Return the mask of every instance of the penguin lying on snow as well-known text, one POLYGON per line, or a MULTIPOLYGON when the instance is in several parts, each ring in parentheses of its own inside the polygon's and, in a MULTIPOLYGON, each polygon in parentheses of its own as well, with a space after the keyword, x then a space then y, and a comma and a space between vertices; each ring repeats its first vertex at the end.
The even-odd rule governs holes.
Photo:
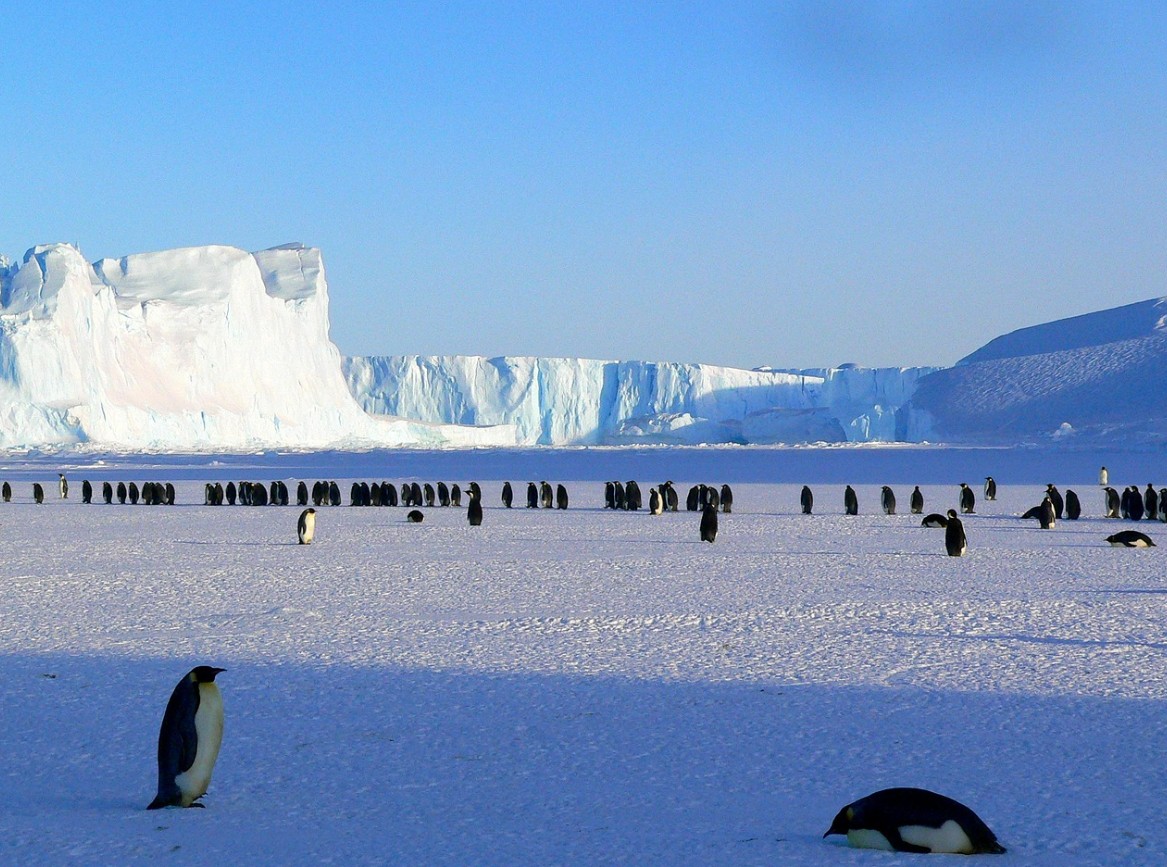
POLYGON ((158 788, 156 797, 146 809, 155 809, 171 806, 204 806, 195 802, 207 791, 221 743, 223 728, 223 707, 220 692, 214 681, 217 674, 226 669, 199 665, 180 680, 169 699, 160 728, 158 743, 158 788))
POLYGON ((926 790, 914 788, 892 788, 873 793, 846 806, 838 813, 824 837, 834 834, 845 835, 852 847, 918 853, 999 854, 1006 851, 986 824, 969 808, 950 798, 926 790))
POLYGON ((1115 547, 1124 547, 1133 548, 1154 547, 1155 543, 1146 535, 1138 531, 1126 530, 1106 537, 1106 541, 1115 547))
POLYGON ((931 528, 943 528, 947 527, 948 521, 947 517, 938 513, 932 513, 922 519, 921 526, 931 528))

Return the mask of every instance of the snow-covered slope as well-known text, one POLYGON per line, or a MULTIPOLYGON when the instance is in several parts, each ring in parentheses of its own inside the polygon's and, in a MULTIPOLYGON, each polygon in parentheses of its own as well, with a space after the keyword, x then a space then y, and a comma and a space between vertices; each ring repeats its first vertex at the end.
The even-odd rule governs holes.
POLYGON ((333 444, 503 444, 515 441, 511 429, 471 430, 368 417, 350 396, 341 373, 341 356, 328 337, 328 297, 320 251, 293 244, 252 254, 226 245, 190 248, 101 260, 91 266, 73 246, 57 244, 31 248, 18 268, 4 268, 0 287, 0 447, 58 445, 88 442, 130 448, 220 448, 264 446, 318 447, 333 444))
POLYGON ((1003 444, 1054 439, 1080 441, 1091 439, 1147 444, 1167 442, 1167 331, 1164 327, 1167 298, 1160 298, 1022 329, 997 338, 956 365, 923 378, 911 402, 912 416, 928 418, 937 438, 949 442, 1003 444))
POLYGON ((522 444, 735 443, 885 441, 923 438, 927 433, 899 410, 912 394, 917 380, 935 368, 875 369, 849 368, 806 371, 746 370, 697 364, 555 358, 408 355, 346 358, 345 371, 350 389, 367 411, 437 422, 470 425, 514 424, 522 444))

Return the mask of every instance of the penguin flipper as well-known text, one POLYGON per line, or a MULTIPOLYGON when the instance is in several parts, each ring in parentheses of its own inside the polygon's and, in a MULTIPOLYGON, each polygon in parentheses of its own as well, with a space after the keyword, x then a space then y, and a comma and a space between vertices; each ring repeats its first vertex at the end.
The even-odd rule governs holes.
POLYGON ((892 826, 887 828, 879 829, 886 838, 895 851, 922 854, 927 854, 932 852, 931 848, 911 843, 902 838, 899 827, 892 826))

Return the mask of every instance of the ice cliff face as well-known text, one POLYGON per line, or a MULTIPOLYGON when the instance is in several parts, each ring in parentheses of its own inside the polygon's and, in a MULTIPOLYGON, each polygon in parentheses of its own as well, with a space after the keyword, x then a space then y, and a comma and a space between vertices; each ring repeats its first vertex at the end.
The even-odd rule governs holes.
POLYGON ((292 245, 254 253, 220 245, 135 255, 88 264, 75 247, 59 244, 32 248, 19 266, 0 270, 0 447, 63 445, 90 442, 112 447, 189 449, 270 446, 307 447, 363 445, 514 443, 512 429, 468 430, 393 419, 373 419, 361 410, 345 386, 339 352, 329 339, 327 286, 319 250, 292 245))
POLYGON ((459 425, 514 425, 521 444, 736 443, 887 441, 924 438, 928 432, 901 410, 919 379, 935 368, 879 369, 848 368, 807 371, 745 370, 697 364, 610 361, 562 358, 440 356, 347 357, 344 368, 349 387, 366 411, 459 425))

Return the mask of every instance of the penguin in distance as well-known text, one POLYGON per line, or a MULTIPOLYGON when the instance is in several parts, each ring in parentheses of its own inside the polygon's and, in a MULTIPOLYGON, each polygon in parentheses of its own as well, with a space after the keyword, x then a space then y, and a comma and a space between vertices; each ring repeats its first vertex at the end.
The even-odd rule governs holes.
POLYGON ((948 555, 954 557, 963 556, 967 551, 967 540, 962 522, 957 516, 956 510, 949 510, 947 517, 947 523, 945 527, 945 546, 948 555))
POLYGON ((1115 547, 1142 548, 1156 546, 1150 537, 1138 531, 1130 530, 1124 530, 1107 537, 1105 541, 1115 547))
POLYGON ((1064 500, 1060 492, 1054 484, 1051 483, 1047 485, 1047 492, 1055 511, 1055 517, 1060 520, 1063 516, 1064 510, 1064 500))
POLYGON ((894 515, 896 510, 896 502, 894 492, 891 487, 884 485, 881 490, 881 505, 883 510, 886 515, 894 515))
POLYGON ((506 481, 503 485, 501 495, 501 500, 505 508, 509 509, 512 508, 513 498, 513 491, 510 482, 506 481))
POLYGON ((1081 513, 1081 505, 1077 493, 1072 489, 1067 489, 1065 496, 1065 507, 1066 517, 1070 520, 1079 520, 1081 513))
POLYGON ((82 502, 89 505, 92 501, 93 488, 91 483, 87 479, 82 481, 82 502))
POLYGON ((997 489, 996 483, 992 476, 988 476, 985 478, 984 491, 984 496, 987 501, 995 501, 997 489))
POLYGON ((421 523, 424 519, 424 513, 416 509, 407 512, 406 519, 409 523, 421 523))
POLYGON ((912 514, 922 514, 924 506, 924 499, 918 485, 914 489, 910 497, 910 509, 912 514))
POLYGON ((1109 484, 1108 477, 1108 471, 1106 466, 1101 466, 1099 474, 1099 486, 1106 488, 1109 484))
POLYGON ((58 473, 59 479, 59 495, 61 499, 68 499, 69 486, 68 481, 64 473, 58 473))
POLYGON ((729 484, 723 484, 721 487, 720 497, 722 513, 731 513, 733 501, 733 492, 729 484))
POLYGON ((314 508, 310 507, 302 511, 298 520, 297 529, 299 544, 311 544, 314 538, 316 516, 316 512, 314 508))
POLYGON ((569 496, 566 487, 561 483, 556 485, 556 509, 565 510, 569 507, 569 496))
POLYGON ((223 703, 215 678, 226 669, 202 665, 193 669, 178 682, 170 698, 163 717, 158 740, 158 788, 156 797, 147 808, 204 806, 195 802, 206 793, 221 744, 223 731, 223 703))
POLYGON ((802 513, 808 515, 812 514, 813 510, 813 493, 809 486, 804 485, 801 492, 800 498, 800 502, 802 513))
POLYGON ((844 494, 844 499, 845 513, 848 515, 858 515, 858 505, 856 491, 849 485, 847 485, 844 494))
POLYGON ((847 805, 838 813, 824 837, 835 834, 845 835, 852 847, 915 853, 999 854, 1006 851, 986 824, 969 808, 950 798, 927 790, 915 788, 892 788, 876 792, 847 805))
POLYGON ((483 510, 480 497, 472 489, 469 493, 469 500, 467 508, 467 518, 470 526, 481 526, 483 518, 483 510))
POLYGON ((4 502, 11 502, 11 486, 9 482, 5 481, 0 488, 0 494, 4 502))
POLYGON ((938 513, 931 513, 922 519, 921 526, 927 528, 943 528, 947 527, 948 521, 947 517, 938 513))
POLYGON ((1047 494, 1040 507, 1038 518, 1041 529, 1053 529, 1056 525, 1056 513, 1052 501, 1047 494))
POLYGON ((960 488, 960 508, 962 513, 971 514, 975 511, 975 495, 971 488, 965 483, 961 483, 960 488))
POLYGON ((711 504, 707 504, 703 509, 700 524, 700 535, 701 541, 714 543, 718 530, 718 520, 717 507, 711 504))
POLYGON ((39 483, 34 483, 33 488, 33 496, 36 504, 42 504, 44 500, 44 493, 42 485, 39 483))
POLYGON ((656 487, 650 488, 649 497, 649 514, 655 516, 660 516, 663 512, 663 500, 656 487))

